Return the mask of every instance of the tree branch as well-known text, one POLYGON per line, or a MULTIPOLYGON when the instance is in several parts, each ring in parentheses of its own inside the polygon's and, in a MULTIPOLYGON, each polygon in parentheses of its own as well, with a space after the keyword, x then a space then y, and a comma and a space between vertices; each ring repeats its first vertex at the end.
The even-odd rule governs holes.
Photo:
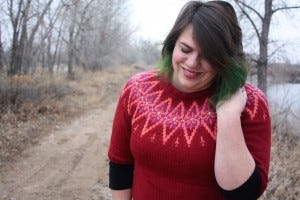
POLYGON ((297 6, 289 6, 277 8, 273 10, 272 9, 272 14, 273 14, 278 11, 285 10, 295 9, 299 9, 300 7, 300 5, 295 5, 297 6))
POLYGON ((239 8, 242 12, 247 18, 253 27, 257 36, 260 41, 261 38, 261 34, 260 36, 259 30, 254 22, 254 21, 246 11, 239 3, 242 3, 244 5, 245 3, 238 1, 240 0, 235 0, 236 3, 239 8))
POLYGON ((282 48, 283 50, 286 45, 285 44, 281 44, 281 45, 276 47, 268 56, 270 58, 272 58, 278 51, 282 51, 282 48))
POLYGON ((240 0, 234 0, 236 4, 240 7, 242 7, 239 5, 241 5, 247 8, 252 11, 262 20, 263 20, 263 16, 255 9, 249 5, 244 2, 240 0))
POLYGON ((32 29, 29 39, 29 44, 33 44, 33 41, 36 33, 38 29, 41 24, 43 19, 44 19, 44 16, 49 9, 53 1, 54 0, 49 0, 43 9, 42 12, 38 18, 36 22, 36 23, 32 29))

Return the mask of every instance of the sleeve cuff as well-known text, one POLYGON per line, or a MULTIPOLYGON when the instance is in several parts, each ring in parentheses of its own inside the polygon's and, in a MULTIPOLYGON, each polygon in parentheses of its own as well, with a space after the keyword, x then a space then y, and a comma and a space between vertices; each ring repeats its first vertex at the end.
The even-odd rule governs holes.
POLYGON ((257 199, 260 195, 261 177, 260 171, 258 167, 256 166, 252 174, 249 178, 244 184, 237 188, 233 190, 230 190, 230 191, 222 189, 225 195, 226 199, 233 200, 241 200, 239 199, 248 200, 253 200, 257 199))
POLYGON ((109 164, 109 188, 115 190, 120 190, 132 188, 133 176, 134 166, 132 165, 122 164, 118 164, 110 161, 109 164))

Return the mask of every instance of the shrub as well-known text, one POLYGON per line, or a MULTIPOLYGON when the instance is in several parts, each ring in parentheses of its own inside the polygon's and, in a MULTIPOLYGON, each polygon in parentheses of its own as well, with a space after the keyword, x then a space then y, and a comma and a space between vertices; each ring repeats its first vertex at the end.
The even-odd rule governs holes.
POLYGON ((68 82, 58 79, 41 77, 37 80, 27 76, 15 76, 9 78, 3 75, 0 75, 0 161, 5 160, 22 151, 25 147, 27 145, 36 141, 39 135, 41 135, 41 129, 44 124, 54 123, 58 115, 65 115, 68 106, 67 101, 63 101, 64 98, 75 92, 68 84, 68 82))

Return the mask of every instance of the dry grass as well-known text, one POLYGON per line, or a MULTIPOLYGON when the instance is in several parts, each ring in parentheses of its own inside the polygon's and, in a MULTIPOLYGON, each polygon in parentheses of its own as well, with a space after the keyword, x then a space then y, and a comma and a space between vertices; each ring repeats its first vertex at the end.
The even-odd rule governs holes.
POLYGON ((0 166, 6 161, 11 160, 29 145, 38 143, 40 137, 45 135, 61 123, 72 119, 80 114, 96 107, 105 106, 108 102, 113 101, 117 98, 121 89, 121 85, 133 74, 141 70, 133 67, 121 67, 103 71, 95 72, 90 72, 76 71, 75 80, 67 80, 65 74, 56 74, 52 76, 48 74, 33 77, 25 76, 19 76, 8 78, 3 74, 0 74, 0 166))
MULTIPOLYGON (((299 130, 296 129, 299 121, 296 123, 286 119, 288 117, 282 117, 285 113, 280 112, 278 113, 273 113, 272 118, 273 131, 272 136, 271 161, 268 187, 266 191, 261 198, 263 200, 276 200, 280 199, 291 200, 296 200, 300 199, 300 139, 297 135, 299 130)), ((284 111, 288 113, 288 110, 284 111)))
POLYGON ((59 77, 55 78, 47 77, 40 77, 35 79, 28 76, 19 76, 8 78, 2 75, 0 81, 0 125, 0 161, 4 161, 11 158, 14 155, 18 153, 29 144, 33 144, 37 142, 36 138, 38 137, 44 125, 53 123, 57 120, 64 117, 67 107, 64 103, 64 98, 70 95, 76 94, 76 91, 71 88, 68 84, 59 77))

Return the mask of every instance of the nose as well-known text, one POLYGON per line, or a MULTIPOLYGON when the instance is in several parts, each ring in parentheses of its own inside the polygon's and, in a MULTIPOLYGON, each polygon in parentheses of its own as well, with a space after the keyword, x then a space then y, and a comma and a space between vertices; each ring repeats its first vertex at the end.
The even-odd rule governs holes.
POLYGON ((197 54, 191 54, 193 55, 189 55, 186 61, 186 65, 191 68, 198 68, 201 64, 199 57, 197 54))

